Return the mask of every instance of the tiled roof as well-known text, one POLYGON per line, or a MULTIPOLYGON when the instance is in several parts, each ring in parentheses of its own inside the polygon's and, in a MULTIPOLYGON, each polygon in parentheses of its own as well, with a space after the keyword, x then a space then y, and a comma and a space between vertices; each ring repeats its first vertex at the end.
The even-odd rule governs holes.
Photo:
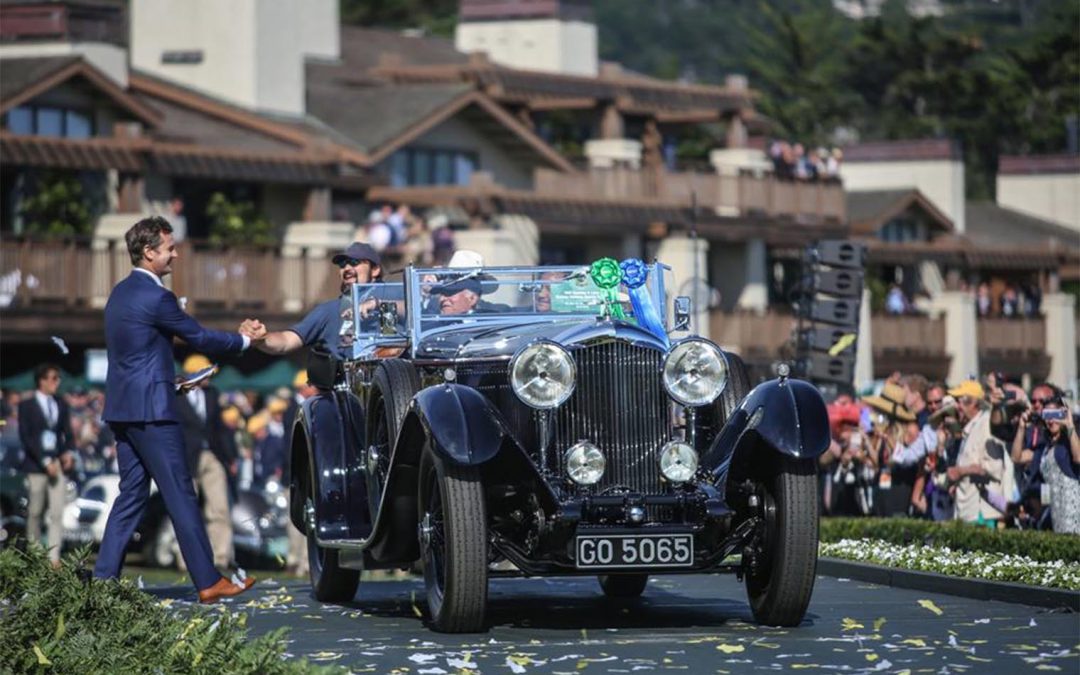
POLYGON ((1004 156, 999 157, 998 175, 1031 174, 1080 173, 1080 154, 1057 154, 1055 155, 1004 156))
POLYGON ((1045 220, 1003 207, 988 201, 968 201, 965 206, 966 236, 976 243, 1005 245, 1010 244, 1058 246, 1080 253, 1080 232, 1056 224, 1045 220))
POLYGON ((874 235, 884 224, 897 215, 913 207, 921 209, 929 215, 931 221, 939 230, 950 231, 955 227, 951 220, 938 209, 916 189, 848 191, 845 194, 848 219, 851 224, 853 234, 874 235))
POLYGON ((146 147, 127 140, 107 138, 81 140, 12 135, 0 132, 0 155, 7 166, 34 166, 66 169, 140 171, 143 162, 140 152, 146 147))
POLYGON ((371 153, 402 134, 421 121, 470 91, 470 86, 463 84, 408 86, 354 87, 343 83, 323 82, 309 84, 307 88, 307 110, 323 122, 347 137, 365 152, 371 153))
POLYGON ((920 139, 912 140, 869 142, 843 148, 843 162, 898 161, 961 160, 959 145, 950 139, 920 139))
POLYGON ((0 59, 0 101, 9 100, 29 87, 64 69, 79 61, 81 56, 59 56, 55 57, 29 58, 8 58, 0 59))

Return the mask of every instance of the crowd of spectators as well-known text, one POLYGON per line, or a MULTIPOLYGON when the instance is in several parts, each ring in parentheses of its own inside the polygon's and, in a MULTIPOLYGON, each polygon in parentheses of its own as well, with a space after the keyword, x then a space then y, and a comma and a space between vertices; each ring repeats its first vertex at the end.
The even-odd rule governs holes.
POLYGON ((393 267, 399 267, 409 263, 422 267, 445 266, 454 249, 453 233, 445 216, 439 215, 427 218, 413 212, 407 204, 384 204, 370 212, 365 227, 366 240, 382 257, 383 261, 393 267))
MULTIPOLYGON (((290 428, 299 401, 313 393, 306 381, 306 372, 298 373, 293 389, 284 387, 269 395, 251 391, 219 392, 213 388, 209 390, 220 399, 222 422, 226 431, 224 442, 232 444, 237 460, 234 466, 228 467, 233 495, 238 490, 261 489, 270 481, 282 479, 286 469, 286 429, 290 428)), ((117 473, 115 440, 108 426, 101 419, 104 402, 104 391, 96 388, 73 388, 60 395, 69 406, 74 446, 74 464, 67 477, 79 487, 96 475, 117 473)), ((18 403, 34 393, 5 390, 0 403, 0 415, 5 423, 0 428, 0 468, 17 470, 22 466, 24 453, 19 438, 18 403)))
MULTIPOLYGON (((1037 284, 1020 284, 1008 283, 995 294, 988 282, 981 282, 975 287, 974 294, 976 313, 981 318, 1002 318, 1015 319, 1040 317, 1042 294, 1037 284)), ((891 283, 885 292, 883 305, 886 313, 892 315, 916 315, 928 313, 930 306, 930 297, 928 293, 920 292, 911 297, 898 283, 891 283)))
POLYGON ((983 317, 1012 318, 1034 318, 1040 316, 1042 296, 1041 291, 1037 284, 1006 284, 1003 290, 996 294, 992 290, 990 284, 983 282, 978 285, 975 292, 976 308, 978 316, 983 317))
POLYGON ((769 158, 773 165, 774 177, 784 180, 813 181, 839 181, 843 154, 840 148, 829 149, 822 147, 808 151, 802 143, 783 140, 774 140, 769 146, 768 152, 769 158))
POLYGON ((895 374, 886 381, 880 393, 858 399, 843 393, 828 406, 832 440, 829 450, 820 458, 822 512, 834 515, 908 516, 936 520, 959 520, 991 527, 1008 527, 1080 533, 1080 447, 1073 404, 1062 390, 1047 382, 1036 385, 1029 393, 997 372, 950 387, 917 374, 895 374))

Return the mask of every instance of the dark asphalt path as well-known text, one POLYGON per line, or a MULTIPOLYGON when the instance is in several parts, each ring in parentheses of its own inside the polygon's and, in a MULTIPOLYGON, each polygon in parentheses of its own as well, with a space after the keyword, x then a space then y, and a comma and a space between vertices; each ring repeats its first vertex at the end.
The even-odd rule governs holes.
MULTIPOLYGON (((421 579, 362 582, 356 601, 343 605, 322 605, 310 597, 306 583, 261 579, 253 597, 230 603, 232 608, 250 611, 249 625, 256 634, 288 626, 290 654, 349 667, 353 672, 428 675, 468 673, 627 673, 669 671, 692 673, 738 673, 762 671, 932 673, 1080 673, 1080 615, 1013 604, 979 601, 819 576, 806 622, 796 629, 764 629, 753 624, 743 587, 731 576, 665 576, 652 579, 642 599, 620 602, 604 598, 594 578, 491 580, 487 633, 450 636, 429 631, 419 615, 424 607, 421 579)), ((162 598, 191 599, 179 586, 152 590, 162 598)))

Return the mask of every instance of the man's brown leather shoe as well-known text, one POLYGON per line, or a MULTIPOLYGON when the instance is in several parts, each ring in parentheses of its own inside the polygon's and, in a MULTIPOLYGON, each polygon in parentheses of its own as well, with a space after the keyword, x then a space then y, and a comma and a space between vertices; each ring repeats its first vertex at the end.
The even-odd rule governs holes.
POLYGON ((221 598, 235 596, 245 591, 254 585, 255 581, 255 577, 248 577, 244 579, 242 586, 235 584, 225 577, 221 577, 214 585, 198 592, 199 599, 200 603, 207 604, 215 602, 221 598))

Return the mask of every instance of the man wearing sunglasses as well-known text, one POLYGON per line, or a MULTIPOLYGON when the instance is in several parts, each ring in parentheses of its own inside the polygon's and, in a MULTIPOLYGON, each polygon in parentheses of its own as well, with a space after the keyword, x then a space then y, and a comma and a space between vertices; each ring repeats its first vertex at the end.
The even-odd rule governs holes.
POLYGON ((305 346, 315 347, 339 358, 347 358, 348 354, 342 351, 348 340, 343 341, 343 332, 348 333, 351 323, 351 304, 343 301, 353 284, 368 284, 382 281, 381 256, 369 244, 354 242, 333 257, 332 262, 338 267, 341 281, 341 296, 318 305, 300 321, 286 330, 268 333, 263 341, 256 344, 257 348, 266 353, 278 355, 290 353, 305 346))

